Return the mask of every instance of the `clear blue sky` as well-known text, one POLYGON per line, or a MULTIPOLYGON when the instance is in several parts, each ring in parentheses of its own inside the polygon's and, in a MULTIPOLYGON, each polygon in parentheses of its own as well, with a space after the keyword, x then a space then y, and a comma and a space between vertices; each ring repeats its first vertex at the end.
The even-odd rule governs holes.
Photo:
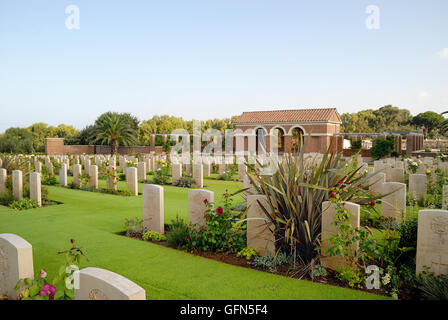
POLYGON ((231 0, 160 0, 156 1, 50 0, 0 0, 0 132, 11 126, 27 126, 35 122, 45 122, 52 125, 63 123, 73 125, 79 129, 93 122, 100 113, 110 110, 133 113, 141 120, 149 119, 155 114, 168 114, 190 119, 222 118, 240 114, 244 111, 309 107, 336 107, 340 113, 378 107, 388 104, 410 109, 413 114, 429 110, 440 112, 448 109, 448 0, 413 1, 409 0, 366 1, 348 0, 335 1, 231 0), (376 5, 380 10, 380 30, 370 30, 365 27, 367 5, 376 5), (76 4, 80 11, 80 30, 66 29, 66 6, 76 4))

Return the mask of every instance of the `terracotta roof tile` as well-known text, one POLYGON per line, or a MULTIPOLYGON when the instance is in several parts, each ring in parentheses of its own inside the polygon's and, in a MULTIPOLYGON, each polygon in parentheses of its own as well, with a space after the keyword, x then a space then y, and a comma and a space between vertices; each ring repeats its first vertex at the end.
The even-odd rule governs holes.
POLYGON ((235 122, 236 124, 241 123, 261 123, 266 122, 273 123, 296 122, 330 121, 341 122, 341 120, 336 108, 323 108, 321 109, 307 109, 285 110, 261 111, 247 112, 243 112, 241 116, 239 116, 235 122))

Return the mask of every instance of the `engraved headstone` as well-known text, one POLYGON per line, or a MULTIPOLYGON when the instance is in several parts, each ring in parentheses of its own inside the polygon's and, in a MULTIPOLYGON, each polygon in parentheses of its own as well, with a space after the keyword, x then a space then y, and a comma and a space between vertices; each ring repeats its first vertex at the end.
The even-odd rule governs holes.
POLYGON ((74 290, 75 300, 146 300, 146 294, 144 289, 128 279, 114 272, 99 268, 89 267, 75 272, 75 286, 74 290))
POLYGON ((448 210, 443 210, 429 209, 427 210, 420 210, 418 216, 417 254, 416 257, 416 269, 417 273, 424 271, 426 267, 436 275, 448 275, 448 210))

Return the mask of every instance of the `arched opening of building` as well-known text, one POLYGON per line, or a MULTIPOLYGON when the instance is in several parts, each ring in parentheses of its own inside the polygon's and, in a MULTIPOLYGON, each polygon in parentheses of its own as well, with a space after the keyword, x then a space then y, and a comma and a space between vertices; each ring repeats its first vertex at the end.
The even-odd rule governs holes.
POLYGON ((262 128, 258 128, 256 131, 256 153, 258 154, 267 152, 266 141, 266 131, 262 128))
POLYGON ((274 142, 278 143, 277 144, 277 152, 280 153, 284 153, 285 151, 285 138, 284 140, 285 133, 282 128, 274 128, 273 132, 274 138, 275 136, 274 142))
POLYGON ((291 152, 294 153, 298 152, 303 142, 304 137, 302 128, 297 127, 295 128, 293 128, 291 132, 292 139, 291 146, 291 152))

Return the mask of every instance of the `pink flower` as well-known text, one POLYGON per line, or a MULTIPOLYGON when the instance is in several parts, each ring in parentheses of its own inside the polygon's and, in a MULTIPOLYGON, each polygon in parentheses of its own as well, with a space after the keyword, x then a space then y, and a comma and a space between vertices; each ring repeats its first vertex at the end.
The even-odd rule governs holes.
POLYGON ((41 296, 49 296, 52 301, 54 298, 54 296, 57 290, 56 289, 53 285, 49 284, 45 284, 42 288, 41 292, 38 294, 41 296))
POLYGON ((43 269, 41 269, 40 274, 41 279, 42 278, 46 278, 47 276, 47 274, 45 270, 43 269))

